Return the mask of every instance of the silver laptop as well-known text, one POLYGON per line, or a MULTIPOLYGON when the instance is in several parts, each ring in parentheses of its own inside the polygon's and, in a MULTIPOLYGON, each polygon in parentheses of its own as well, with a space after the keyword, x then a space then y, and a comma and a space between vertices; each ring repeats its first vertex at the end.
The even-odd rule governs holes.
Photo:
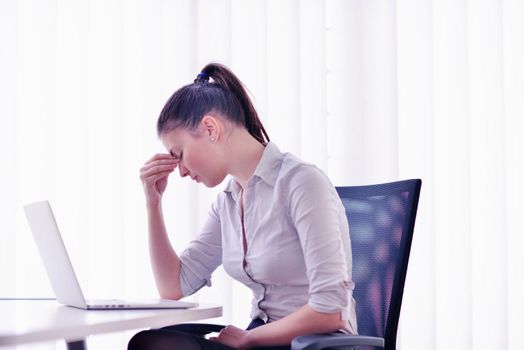
POLYGON ((81 289, 61 236, 53 213, 50 205, 48 201, 42 201, 23 206, 24 210, 45 268, 58 302, 66 305, 88 310, 103 309, 168 309, 179 308, 184 309, 198 306, 197 304, 188 302, 172 300, 158 299, 134 300, 120 300, 116 299, 102 300, 86 300, 81 289))

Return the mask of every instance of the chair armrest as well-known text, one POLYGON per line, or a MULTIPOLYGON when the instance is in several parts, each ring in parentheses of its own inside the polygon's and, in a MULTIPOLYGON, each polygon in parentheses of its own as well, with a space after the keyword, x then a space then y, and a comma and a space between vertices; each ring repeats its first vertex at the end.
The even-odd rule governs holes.
POLYGON ((202 337, 207 334, 215 332, 220 332, 226 326, 222 325, 213 324, 199 323, 183 323, 179 324, 162 328, 162 329, 169 330, 181 331, 183 332, 190 333, 202 336, 202 337))
POLYGON ((308 335, 299 336, 293 339, 291 346, 291 350, 318 350, 331 347, 344 346, 373 346, 383 348, 384 346, 384 339, 377 337, 355 335, 339 334, 306 334, 308 335))

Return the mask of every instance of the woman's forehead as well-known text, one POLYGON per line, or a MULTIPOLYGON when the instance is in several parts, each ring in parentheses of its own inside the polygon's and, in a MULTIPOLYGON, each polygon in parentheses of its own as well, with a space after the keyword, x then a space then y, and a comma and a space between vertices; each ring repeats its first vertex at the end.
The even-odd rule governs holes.
POLYGON ((166 149, 170 149, 174 147, 177 148, 181 147, 191 138, 195 138, 195 132, 191 132, 183 128, 176 128, 164 133, 160 137, 161 141, 166 147, 166 149))

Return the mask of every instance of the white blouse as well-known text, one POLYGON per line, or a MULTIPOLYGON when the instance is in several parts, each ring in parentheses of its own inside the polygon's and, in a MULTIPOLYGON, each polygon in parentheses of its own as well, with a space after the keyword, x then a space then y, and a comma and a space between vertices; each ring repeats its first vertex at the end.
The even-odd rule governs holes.
POLYGON ((222 263, 227 273, 253 291, 251 318, 260 318, 266 322, 280 319, 299 309, 306 304, 318 312, 330 313, 341 312, 342 319, 349 321, 343 332, 357 334, 355 302, 352 296, 354 285, 351 278, 352 264, 349 230, 345 210, 337 193, 327 176, 318 167, 306 163, 288 153, 282 154, 274 143, 268 143, 253 175, 248 182, 245 195, 244 224, 247 243, 247 252, 244 256, 241 210, 241 187, 234 179, 230 180, 223 192, 219 193, 209 212, 208 218, 199 234, 180 255, 181 266, 180 283, 185 296, 193 294, 205 285, 211 286, 211 274, 222 263))

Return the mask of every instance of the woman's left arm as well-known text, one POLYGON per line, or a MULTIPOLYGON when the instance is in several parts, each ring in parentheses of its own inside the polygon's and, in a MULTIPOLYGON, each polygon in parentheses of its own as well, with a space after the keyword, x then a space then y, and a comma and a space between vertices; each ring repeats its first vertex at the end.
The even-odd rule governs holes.
POLYGON ((237 349, 248 349, 253 347, 266 346, 286 345, 291 343, 292 339, 300 335, 311 333, 325 333, 332 332, 345 327, 347 321, 341 319, 341 313, 321 313, 316 311, 308 305, 304 305, 303 307, 281 319, 256 328, 248 331, 232 326, 228 326, 221 331, 218 337, 212 339, 219 342, 237 349))

